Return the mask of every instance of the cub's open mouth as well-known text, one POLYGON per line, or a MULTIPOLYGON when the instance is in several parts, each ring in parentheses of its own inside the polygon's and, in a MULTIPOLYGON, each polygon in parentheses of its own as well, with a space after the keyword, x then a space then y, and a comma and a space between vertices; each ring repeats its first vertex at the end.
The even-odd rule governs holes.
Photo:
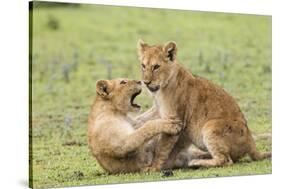
POLYGON ((147 84, 147 88, 152 92, 155 92, 159 90, 160 86, 159 85, 155 86, 148 86, 147 84))
POLYGON ((137 96, 141 93, 141 90, 139 90, 139 91, 133 94, 130 101, 131 105, 136 108, 141 108, 141 106, 135 103, 134 104, 134 100, 136 97, 137 96))

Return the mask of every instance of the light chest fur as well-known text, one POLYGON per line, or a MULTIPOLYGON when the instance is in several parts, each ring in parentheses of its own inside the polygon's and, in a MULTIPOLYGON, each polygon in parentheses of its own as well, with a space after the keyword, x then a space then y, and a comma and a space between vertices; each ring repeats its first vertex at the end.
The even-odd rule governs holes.
POLYGON ((111 120, 108 126, 109 126, 112 134, 111 136, 115 136, 113 135, 119 136, 115 138, 117 138, 121 139, 125 138, 129 135, 134 132, 134 129, 130 123, 125 119, 119 118, 120 119, 111 120))
POLYGON ((165 118, 169 116, 170 115, 170 111, 169 110, 171 109, 170 105, 167 100, 163 93, 160 91, 158 92, 154 95, 154 102, 158 110, 159 114, 161 118, 165 118))
POLYGON ((103 143, 112 146, 122 141, 129 135, 134 132, 134 129, 130 123, 125 119, 119 118, 115 119, 111 119, 104 117, 106 119, 96 121, 92 126, 93 128, 94 137, 91 139, 97 143, 103 143))
POLYGON ((131 123, 130 123, 126 120, 119 120, 118 127, 116 130, 121 130, 123 134, 124 133, 126 135, 128 135, 134 132, 134 128, 132 127, 131 123))

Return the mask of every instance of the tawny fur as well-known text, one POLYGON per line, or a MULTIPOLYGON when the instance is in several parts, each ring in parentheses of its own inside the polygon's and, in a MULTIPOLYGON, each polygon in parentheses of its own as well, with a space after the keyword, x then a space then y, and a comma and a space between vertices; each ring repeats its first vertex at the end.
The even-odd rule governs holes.
POLYGON ((132 106, 131 99, 134 94, 140 93, 141 89, 141 82, 139 81, 123 79, 115 79, 113 80, 101 80, 97 82, 96 88, 97 94, 89 116, 88 125, 88 142, 92 153, 103 168, 110 173, 119 173, 141 171, 151 163, 153 156, 153 149, 155 140, 149 141, 148 140, 161 133, 165 133, 168 135, 177 134, 181 128, 179 125, 179 121, 165 119, 150 121, 147 122, 140 127, 137 121, 132 120, 127 114, 128 112, 140 110, 138 106, 132 106))
POLYGON ((150 119, 172 117, 182 120, 183 130, 179 135, 175 136, 161 135, 162 139, 157 146, 155 158, 150 170, 159 170, 170 166, 180 152, 187 149, 193 144, 200 149, 209 152, 211 156, 210 159, 195 159, 189 162, 189 167, 209 167, 229 165, 236 161, 240 158, 247 154, 254 160, 260 160, 271 156, 271 152, 261 153, 256 150, 256 146, 244 116, 234 99, 224 89, 208 80, 200 77, 195 76, 188 70, 178 63, 176 56, 177 50, 177 45, 173 42, 169 42, 164 45, 160 45, 150 46, 140 40, 138 44, 138 53, 141 64, 143 81, 147 86, 153 97, 154 101, 154 105, 145 115, 138 118, 144 122, 150 119))

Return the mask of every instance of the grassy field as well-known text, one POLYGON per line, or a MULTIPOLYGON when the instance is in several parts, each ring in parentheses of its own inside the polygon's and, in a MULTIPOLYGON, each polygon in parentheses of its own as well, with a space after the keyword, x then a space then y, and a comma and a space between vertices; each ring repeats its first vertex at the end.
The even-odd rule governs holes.
MULTIPOLYGON (((140 79, 140 67, 137 60, 136 43, 139 38, 151 44, 175 40, 179 46, 178 59, 195 74, 209 79, 222 86, 235 97, 247 118, 250 129, 255 133, 271 132, 271 16, 262 16, 182 11, 86 5, 75 7, 71 6, 63 7, 45 7, 35 6, 33 13, 33 33, 31 61, 32 87, 32 116, 30 130, 32 166, 32 183, 35 188, 48 187, 150 181, 159 180, 182 179, 271 173, 271 159, 253 163, 246 157, 238 163, 229 167, 193 170, 184 169, 174 171, 174 176, 164 178, 161 172, 131 174, 109 175, 102 169, 90 154, 87 145, 87 118, 91 104, 95 96, 95 82, 100 79, 124 77, 140 79)), ((144 111, 151 106, 151 97, 144 91, 137 100, 142 106, 144 111)), ((258 150, 265 151, 271 150, 271 141, 257 141, 258 150)))

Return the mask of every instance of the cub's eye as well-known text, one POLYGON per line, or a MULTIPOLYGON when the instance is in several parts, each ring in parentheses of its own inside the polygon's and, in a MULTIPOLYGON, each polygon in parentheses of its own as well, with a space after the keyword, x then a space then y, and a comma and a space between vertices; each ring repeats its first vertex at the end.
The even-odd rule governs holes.
POLYGON ((159 66, 158 64, 154 66, 153 69, 154 70, 156 70, 160 68, 160 64, 159 66))
POLYGON ((123 85, 127 83, 127 81, 123 80, 119 83, 122 84, 123 84, 123 85))
POLYGON ((141 64, 143 70, 144 68, 145 70, 145 65, 143 64, 141 64))

